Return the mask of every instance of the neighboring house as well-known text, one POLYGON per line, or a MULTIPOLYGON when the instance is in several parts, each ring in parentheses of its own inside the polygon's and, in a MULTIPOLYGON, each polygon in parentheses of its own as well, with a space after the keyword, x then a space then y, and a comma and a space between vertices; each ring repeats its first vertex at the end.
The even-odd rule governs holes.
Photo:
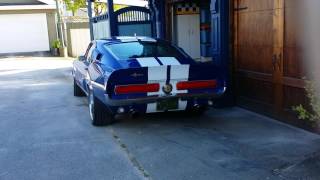
POLYGON ((13 53, 39 52, 50 51, 51 43, 57 38, 56 17, 55 13, 56 8, 54 0, 0 0, 0 22, 1 26, 0 31, 0 54, 13 53))
MULTIPOLYGON (((125 7, 132 6, 147 7, 148 5, 148 1, 142 0, 114 0, 114 10, 118 10, 125 7)), ((65 4, 61 4, 61 12, 62 16, 68 17, 71 16, 81 17, 88 18, 88 16, 87 7, 83 8, 81 8, 74 13, 76 14, 74 14, 69 10, 67 10, 67 8, 65 4)), ((108 1, 104 0, 96 0, 96 2, 106 3, 108 1)))
MULTIPOLYGON (((68 47, 68 55, 72 57, 75 57, 80 56, 84 54, 90 41, 89 19, 88 18, 87 8, 81 8, 73 14, 71 11, 67 10, 67 8, 65 4, 61 3, 60 6, 60 10, 62 17, 62 18, 65 23, 66 34, 65 35, 66 44, 68 47)), ((114 2, 114 9, 117 10, 130 6, 140 6, 144 7, 149 5, 147 1, 139 0, 117 0, 115 1, 114 2)), ((98 2, 107 2, 101 0, 98 2)))

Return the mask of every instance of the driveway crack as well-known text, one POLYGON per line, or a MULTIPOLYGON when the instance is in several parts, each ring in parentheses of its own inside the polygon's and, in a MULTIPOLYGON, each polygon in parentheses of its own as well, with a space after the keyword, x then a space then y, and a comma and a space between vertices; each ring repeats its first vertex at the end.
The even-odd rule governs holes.
POLYGON ((126 145, 122 142, 118 135, 115 133, 114 129, 110 129, 112 136, 116 142, 118 144, 128 157, 129 161, 132 163, 133 167, 135 167, 143 176, 146 180, 152 180, 151 176, 150 175, 139 162, 133 155, 129 150, 126 145))

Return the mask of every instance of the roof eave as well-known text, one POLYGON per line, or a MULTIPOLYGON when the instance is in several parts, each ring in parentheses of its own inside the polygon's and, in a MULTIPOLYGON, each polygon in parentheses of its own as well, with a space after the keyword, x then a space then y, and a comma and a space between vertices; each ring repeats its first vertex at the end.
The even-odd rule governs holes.
POLYGON ((0 10, 55 10, 56 8, 56 6, 54 5, 17 5, 15 6, 0 6, 0 10))

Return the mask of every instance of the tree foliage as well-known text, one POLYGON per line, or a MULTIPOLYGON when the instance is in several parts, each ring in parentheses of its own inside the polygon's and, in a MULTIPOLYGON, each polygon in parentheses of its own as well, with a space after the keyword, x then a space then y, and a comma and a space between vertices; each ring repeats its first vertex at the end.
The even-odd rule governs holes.
POLYGON ((95 2, 94 5, 94 11, 96 16, 102 15, 102 14, 106 13, 107 9, 107 4, 102 2, 95 2))
POLYGON ((86 6, 86 0, 64 0, 62 1, 66 4, 67 10, 72 11, 72 13, 74 16, 76 12, 81 8, 87 7, 86 6))

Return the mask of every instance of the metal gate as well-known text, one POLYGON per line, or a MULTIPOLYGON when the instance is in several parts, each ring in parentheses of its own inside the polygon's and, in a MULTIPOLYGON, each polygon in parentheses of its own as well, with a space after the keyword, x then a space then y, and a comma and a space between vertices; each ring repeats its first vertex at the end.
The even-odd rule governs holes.
POLYGON ((149 9, 142 7, 131 6, 131 7, 124 8, 117 11, 115 13, 114 18, 115 16, 116 34, 119 36, 144 36, 153 37, 153 32, 152 17, 151 12, 149 9))

